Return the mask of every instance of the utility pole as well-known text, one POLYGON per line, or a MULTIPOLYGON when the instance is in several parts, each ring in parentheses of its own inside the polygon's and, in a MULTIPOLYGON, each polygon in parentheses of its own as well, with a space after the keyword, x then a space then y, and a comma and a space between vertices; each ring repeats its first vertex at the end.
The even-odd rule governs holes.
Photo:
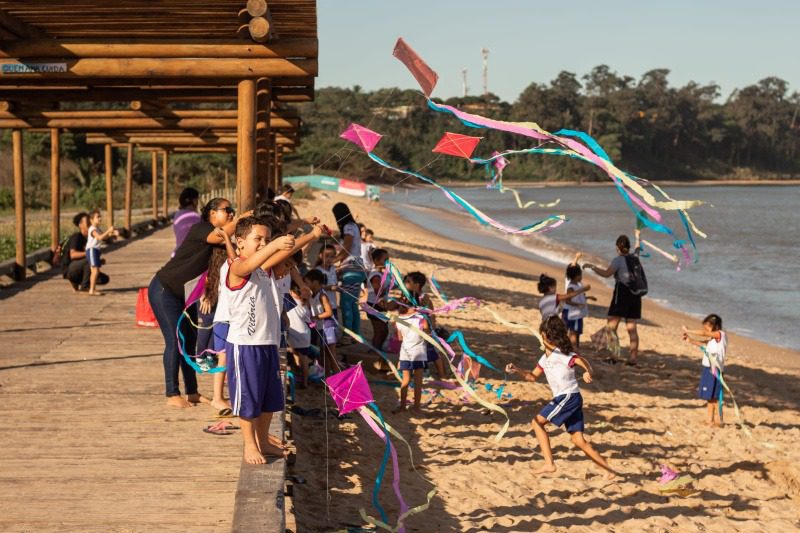
POLYGON ((467 68, 465 67, 463 68, 462 69, 462 98, 466 98, 468 90, 467 81, 467 68))
POLYGON ((483 87, 484 99, 488 100, 488 96, 489 92, 488 87, 488 68, 489 48, 482 48, 481 52, 483 59, 483 87))

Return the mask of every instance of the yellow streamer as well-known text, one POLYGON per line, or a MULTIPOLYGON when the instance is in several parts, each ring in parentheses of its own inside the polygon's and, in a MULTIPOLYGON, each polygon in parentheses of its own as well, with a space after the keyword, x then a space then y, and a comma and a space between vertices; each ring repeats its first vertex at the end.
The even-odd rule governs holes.
POLYGON ((520 209, 525 209, 532 205, 536 205, 542 208, 548 208, 557 206, 560 202, 560 199, 556 199, 555 201, 548 203, 539 203, 535 201, 529 201, 524 204, 522 202, 519 193, 514 189, 507 187, 502 187, 499 189, 502 194, 508 191, 512 192, 516 200, 517 204, 520 209))

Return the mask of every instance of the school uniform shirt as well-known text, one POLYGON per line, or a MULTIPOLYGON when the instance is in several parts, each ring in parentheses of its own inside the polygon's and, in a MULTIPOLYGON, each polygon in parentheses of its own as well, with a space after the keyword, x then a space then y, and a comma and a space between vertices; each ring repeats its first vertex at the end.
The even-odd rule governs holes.
POLYGON ((561 307, 562 303, 557 294, 543 295, 539 302, 539 308, 541 315, 541 320, 543 321, 551 316, 558 315, 561 307))
POLYGON ((287 273, 286 275, 276 280, 276 285, 277 285, 280 298, 281 308, 282 310, 285 309, 284 305, 285 297, 290 293, 291 283, 291 276, 287 273))
MULTIPOLYGON (((571 305, 567 302, 564 303, 564 308, 567 312, 567 320, 576 320, 584 318, 588 316, 588 309, 586 306, 586 296, 584 292, 571 298, 572 301, 580 305, 571 305)), ((583 284, 580 282, 574 283, 570 282, 567 286, 567 292, 573 292, 583 288, 583 284)))
POLYGON ((94 236, 95 233, 102 234, 103 232, 100 227, 92 225, 88 231, 86 246, 86 250, 95 248, 99 249, 101 247, 102 241, 98 239, 94 236))
POLYGON ((321 297, 324 291, 320 290, 320 291, 313 295, 309 301, 309 307, 312 320, 316 321, 315 325, 315 329, 322 331, 323 327, 323 321, 329 319, 318 319, 314 318, 317 317, 324 312, 324 307, 321 302, 321 297))
POLYGON ((377 295, 372 284, 372 279, 377 277, 379 280, 382 279, 383 274, 377 271, 373 270, 368 274, 366 282, 367 296, 367 302, 370 306, 374 306, 378 300, 377 295))
MULTIPOLYGON (((399 332, 402 337, 402 342, 399 357, 399 361, 427 361, 427 354, 425 342, 421 335, 404 324, 398 321, 396 325, 399 332)), ((415 314, 404 316, 400 316, 400 319, 408 323, 412 324, 417 328, 421 330, 423 326, 425 319, 421 314, 415 313, 415 314)))
POLYGON ((372 252, 375 248, 374 244, 370 242, 361 242, 361 258, 363 263, 366 270, 369 271, 373 270, 375 265, 374 264, 371 256, 372 252))
POLYGON ((701 364, 705 367, 711 367, 711 362, 709 357, 713 357, 716 362, 716 366, 722 371, 724 371, 724 367, 727 345, 727 337, 724 331, 717 331, 719 339, 713 338, 706 343, 706 347, 701 364))
POLYGON ((358 264, 361 263, 362 243, 360 232, 360 229, 355 222, 349 222, 343 227, 342 240, 349 234, 352 238, 352 242, 350 247, 348 250, 348 257, 342 261, 342 266, 348 265, 359 268, 363 266, 358 264))
POLYGON ((213 320, 214 323, 226 323, 230 321, 230 296, 231 292, 226 289, 227 278, 231 262, 230 260, 227 260, 221 265, 220 270, 219 281, 217 295, 218 293, 217 303, 213 320))
POLYGON ((574 353, 566 355, 556 348, 550 355, 544 354, 541 357, 537 365, 545 374, 548 384, 551 388, 554 397, 580 392, 574 369, 575 362, 577 358, 574 353))
MULTIPOLYGON (((338 281, 336 267, 333 265, 327 268, 320 265, 315 268, 326 275, 326 286, 338 286, 338 281)), ((335 291, 324 289, 327 296, 330 302, 331 307, 335 310, 338 308, 335 291)))
POLYGON ((229 270, 225 289, 229 294, 229 311, 230 325, 227 342, 236 345, 278 345, 280 341, 280 301, 277 287, 272 273, 258 268, 237 286, 231 286, 229 270))
POLYGON ((300 299, 290 296, 296 305, 292 309, 287 311, 287 315, 289 320, 288 339, 289 346, 297 349, 310 347, 311 331, 308 324, 311 322, 311 313, 308 305, 305 305, 300 299))

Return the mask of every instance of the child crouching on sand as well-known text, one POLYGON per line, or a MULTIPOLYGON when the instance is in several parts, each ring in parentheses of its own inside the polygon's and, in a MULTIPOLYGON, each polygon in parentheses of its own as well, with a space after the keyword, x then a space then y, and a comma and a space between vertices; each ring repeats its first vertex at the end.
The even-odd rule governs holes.
POLYGON ((590 290, 591 286, 588 284, 576 290, 568 290, 564 293, 557 293, 557 283, 555 279, 543 273, 540 276, 537 286, 538 291, 543 295, 539 302, 539 306, 542 322, 552 316, 558 316, 562 313, 560 311, 564 302, 590 290))
POLYGON ((552 390, 554 397, 535 418, 532 425, 545 460, 545 465, 534 472, 538 474, 552 473, 556 471, 549 439, 545 426, 551 422, 558 426, 564 425, 574 444, 584 452, 589 458, 606 471, 606 478, 611 479, 617 475, 601 455, 583 438, 584 420, 582 408, 582 399, 575 373, 575 364, 584 370, 583 378, 586 383, 592 383, 592 369, 587 360, 572 352, 566 328, 560 317, 552 316, 542 322, 539 330, 546 349, 533 371, 523 371, 510 362, 505 371, 510 374, 518 373, 527 381, 534 381, 544 373, 552 390))
POLYGON ((722 328, 722 320, 717 314, 709 314, 702 322, 703 329, 692 331, 683 326, 683 339, 691 344, 699 347, 703 350, 702 371, 698 392, 698 396, 707 402, 707 425, 721 427, 723 423, 723 409, 720 399, 723 391, 718 375, 723 373, 727 346, 727 337, 722 328), (715 421, 716 408, 719 404, 719 420, 715 421))

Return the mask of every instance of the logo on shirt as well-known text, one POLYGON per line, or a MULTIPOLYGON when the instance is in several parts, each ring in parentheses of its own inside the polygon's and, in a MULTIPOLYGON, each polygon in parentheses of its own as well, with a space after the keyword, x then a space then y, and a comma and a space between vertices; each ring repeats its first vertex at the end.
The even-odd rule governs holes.
POLYGON ((250 296, 249 301, 248 321, 248 325, 247 329, 249 336, 253 336, 255 332, 256 328, 256 296, 250 296))

